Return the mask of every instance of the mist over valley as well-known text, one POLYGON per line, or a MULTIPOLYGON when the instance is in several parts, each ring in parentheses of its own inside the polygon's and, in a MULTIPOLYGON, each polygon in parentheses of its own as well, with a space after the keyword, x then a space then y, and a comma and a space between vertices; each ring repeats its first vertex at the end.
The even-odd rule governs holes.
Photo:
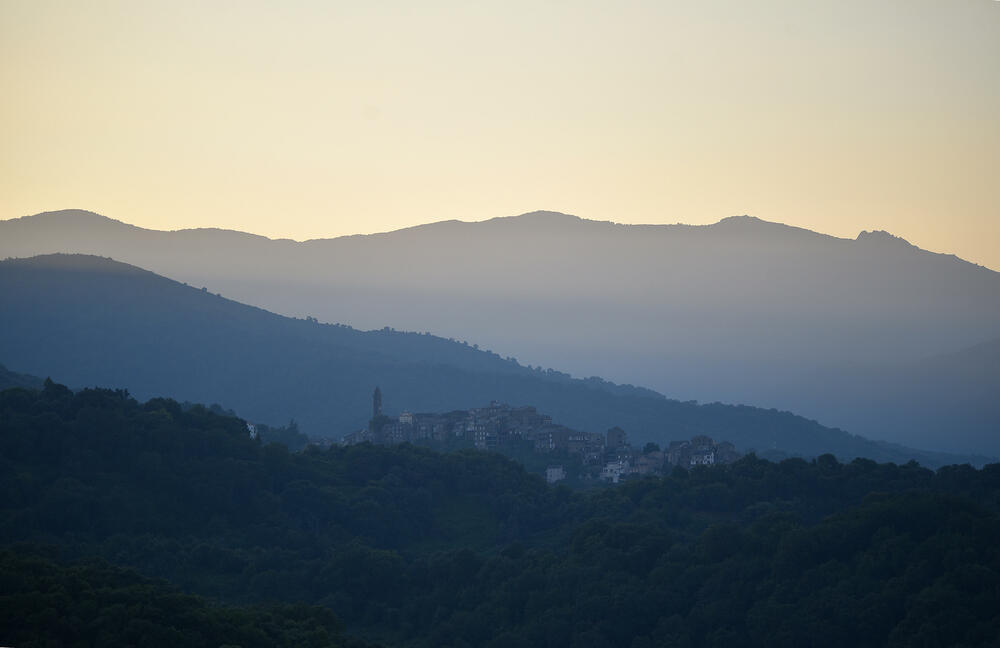
POLYGON ((376 235, 296 242, 221 230, 151 231, 85 212, 71 210, 0 222, 0 256, 19 256, 72 251, 114 258, 273 312, 366 329, 389 327, 461 340, 525 364, 646 387, 681 401, 738 403, 789 410, 853 433, 934 450, 999 454, 997 393, 1000 377, 996 340, 1000 338, 1000 274, 954 257, 923 251, 885 232, 865 232, 853 241, 747 217, 732 217, 710 226, 619 225, 545 211, 475 223, 449 221, 376 235))

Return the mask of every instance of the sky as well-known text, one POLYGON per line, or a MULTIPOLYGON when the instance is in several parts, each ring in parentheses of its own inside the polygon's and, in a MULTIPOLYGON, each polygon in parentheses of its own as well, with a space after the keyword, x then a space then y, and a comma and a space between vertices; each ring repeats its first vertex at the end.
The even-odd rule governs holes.
POLYGON ((445 219, 478 220, 544 209, 615 222, 704 224, 742 213, 853 239, 862 230, 885 229, 929 250, 951 253, 1000 271, 1000 2, 993 0, 784 0, 411 2, 373 1, 201 2, 0 0, 0 220, 62 208, 83 208, 148 228, 220 227, 298 239, 384 231, 445 219))

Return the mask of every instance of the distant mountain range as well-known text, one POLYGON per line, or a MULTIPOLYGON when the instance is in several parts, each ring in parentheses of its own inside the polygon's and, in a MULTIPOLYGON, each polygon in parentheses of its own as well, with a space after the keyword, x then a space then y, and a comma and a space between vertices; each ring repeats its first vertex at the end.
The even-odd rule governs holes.
POLYGON ((545 211, 475 223, 448 221, 382 234, 296 242, 215 229, 164 232, 142 229, 89 212, 68 210, 0 222, 0 256, 19 257, 58 252, 77 252, 112 257, 273 312, 376 329, 389 326, 470 341, 525 363, 646 386, 679 399, 746 403, 791 410, 870 437, 943 450, 1000 453, 1000 351, 1000 274, 951 256, 927 252, 885 232, 865 232, 853 241, 747 217, 729 218, 709 226, 620 225, 545 211))
POLYGON ((371 391, 381 385, 386 411, 445 411, 483 405, 494 399, 517 405, 534 405, 558 422, 581 430, 601 432, 614 425, 623 426, 635 443, 664 442, 704 434, 732 442, 742 449, 812 456, 829 452, 846 459, 858 456, 899 463, 913 459, 930 466, 969 461, 980 465, 986 458, 932 453, 871 441, 788 413, 743 406, 705 405, 671 400, 647 389, 612 384, 598 379, 578 380, 557 372, 531 369, 492 353, 431 335, 382 330, 367 332, 272 314, 110 259, 80 255, 52 255, 0 262, 0 358, 10 366, 37 375, 49 375, 72 386, 128 387, 141 399, 163 394, 180 400, 218 402, 254 422, 283 423, 294 417, 311 435, 335 437, 363 426, 369 417, 371 391))

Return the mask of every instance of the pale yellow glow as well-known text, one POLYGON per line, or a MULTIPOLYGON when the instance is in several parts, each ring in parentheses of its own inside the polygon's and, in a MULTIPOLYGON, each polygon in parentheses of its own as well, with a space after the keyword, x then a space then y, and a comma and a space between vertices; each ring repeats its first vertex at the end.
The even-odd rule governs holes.
POLYGON ((864 229, 886 229, 916 244, 1000 268, 1000 3, 988 0, 773 0, 617 2, 177 2, 0 0, 0 219, 67 207, 84 208, 149 228, 223 227, 298 239, 387 230, 442 219, 479 220, 544 208, 618 222, 705 223, 745 213, 845 237, 864 229))

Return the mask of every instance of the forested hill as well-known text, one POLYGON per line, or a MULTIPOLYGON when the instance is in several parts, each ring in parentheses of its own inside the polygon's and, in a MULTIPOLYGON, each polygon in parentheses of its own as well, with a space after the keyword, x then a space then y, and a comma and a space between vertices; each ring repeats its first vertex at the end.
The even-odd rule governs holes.
POLYGON ((870 438, 944 451, 1000 455, 1000 411, 976 394, 985 382, 1000 384, 1000 365, 989 365, 975 376, 962 371, 937 373, 923 362, 1000 337, 1000 273, 952 257, 923 250, 885 232, 864 232, 855 239, 845 239, 749 217, 732 217, 710 225, 627 225, 544 211, 477 222, 446 221, 380 234, 298 242, 216 229, 151 231, 78 209, 0 221, 0 259, 58 252, 103 255, 284 315, 344 323, 366 329, 390 326, 466 339, 529 363, 649 387, 672 397, 776 407, 870 438))
POLYGON ((131 571, 102 564, 61 565, 39 552, 21 546, 14 550, 0 551, 0 635, 5 644, 17 646, 99 646, 103 648, 133 648, 137 646, 184 646, 188 648, 218 648, 223 645, 244 648, 363 648, 376 646, 344 637, 339 622, 328 609, 298 605, 277 605, 242 607, 221 606, 199 597, 183 594, 167 584, 143 578, 131 571))
POLYGON ((180 400, 220 403, 252 421, 277 424, 296 418, 304 432, 314 436, 339 436, 363 426, 370 416, 370 396, 374 386, 381 385, 386 412, 463 410, 497 400, 516 405, 533 405, 563 425, 599 433, 615 425, 623 427, 635 442, 665 442, 701 434, 733 442, 737 447, 811 456, 829 452, 845 460, 862 455, 876 460, 904 462, 914 458, 926 466, 967 461, 981 464, 983 459, 922 452, 873 442, 788 413, 743 406, 705 405, 670 400, 647 389, 614 385, 596 378, 580 380, 556 372, 531 369, 486 351, 427 334, 403 333, 388 329, 364 332, 341 326, 283 317, 107 259, 76 254, 0 261, 0 360, 16 370, 51 376, 77 387, 92 385, 126 386, 142 399, 167 394, 180 400))
POLYGON ((0 554, 0 641, 30 621, 49 632, 62 627, 60 611, 101 622, 119 642, 138 627, 163 632, 163 608, 177 614, 179 633, 240 628, 252 646, 268 631, 284 644, 297 633, 337 631, 318 611, 287 609, 269 623, 266 608, 212 608, 104 569, 60 567, 32 558, 37 542, 55 547, 60 561, 80 562, 98 557, 233 605, 298 602, 328 607, 344 622, 347 632, 389 646, 487 648, 534 646, 832 646, 993 645, 1000 630, 1000 466, 951 466, 934 472, 913 464, 840 463, 830 456, 770 463, 751 455, 729 466, 703 467, 581 494, 550 486, 499 455, 471 451, 446 455, 408 446, 335 448, 294 453, 250 439, 243 420, 160 398, 140 404, 122 391, 86 390, 76 393, 49 381, 41 390, 12 389, 0 392, 0 544, 18 546, 0 554), (118 625, 129 608, 137 613, 136 624, 118 625))

